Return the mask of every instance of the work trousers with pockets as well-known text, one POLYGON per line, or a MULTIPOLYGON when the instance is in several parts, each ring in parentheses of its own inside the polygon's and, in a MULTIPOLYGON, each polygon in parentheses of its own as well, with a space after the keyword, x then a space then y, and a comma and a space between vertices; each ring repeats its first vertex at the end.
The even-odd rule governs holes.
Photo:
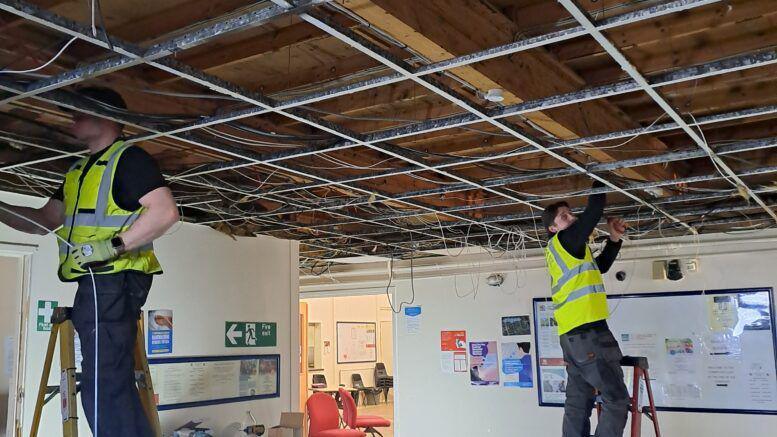
MULTIPOLYGON (((97 291, 98 327, 98 360, 97 428, 96 437, 153 437, 152 430, 141 404, 134 377, 134 353, 137 331, 137 322, 141 308, 145 302, 152 283, 152 276, 137 272, 121 272, 113 274, 93 275, 97 291)), ((94 433, 95 427, 95 389, 94 385, 95 371, 95 340, 94 297, 91 276, 80 277, 73 307, 72 320, 81 342, 82 361, 81 396, 83 408, 90 427, 94 433)))
POLYGON ((602 395, 602 411, 598 422, 595 437, 622 437, 627 420, 627 416, 630 400, 624 381, 624 376, 620 363, 622 356, 618 343, 608 328, 598 328, 560 335, 560 341, 567 367, 568 380, 566 387, 566 398, 562 431, 563 437, 589 437, 591 428, 590 417, 594 406, 596 389, 602 395))

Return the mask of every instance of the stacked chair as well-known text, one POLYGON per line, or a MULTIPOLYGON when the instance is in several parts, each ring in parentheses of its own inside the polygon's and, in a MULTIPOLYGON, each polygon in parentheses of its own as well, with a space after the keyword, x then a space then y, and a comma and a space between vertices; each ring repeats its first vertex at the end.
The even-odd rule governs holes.
POLYGON ((384 363, 377 362, 375 366, 374 375, 375 373, 375 384, 376 388, 382 390, 384 397, 385 402, 388 402, 388 398, 389 390, 393 388, 393 376, 388 375, 384 363))

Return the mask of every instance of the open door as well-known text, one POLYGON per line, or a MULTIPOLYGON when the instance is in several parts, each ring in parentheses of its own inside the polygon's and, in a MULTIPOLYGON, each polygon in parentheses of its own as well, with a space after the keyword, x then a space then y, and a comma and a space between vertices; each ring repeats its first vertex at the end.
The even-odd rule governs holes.
POLYGON ((299 306, 299 322, 300 326, 299 330, 300 334, 300 358, 299 389, 300 411, 305 411, 305 405, 308 395, 308 321, 308 304, 300 301, 299 306))

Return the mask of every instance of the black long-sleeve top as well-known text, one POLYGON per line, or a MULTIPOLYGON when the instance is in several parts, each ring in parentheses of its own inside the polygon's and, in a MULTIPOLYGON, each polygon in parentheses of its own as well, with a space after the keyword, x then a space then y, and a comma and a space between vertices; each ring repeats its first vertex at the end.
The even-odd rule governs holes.
MULTIPOLYGON (((606 203, 606 197, 604 193, 590 195, 586 208, 572 225, 558 233, 559 241, 566 251, 573 256, 581 259, 585 256, 585 252, 589 237, 600 220, 606 203)), ((601 273, 605 273, 609 270, 616 259, 623 241, 614 242, 608 238, 604 250, 594 259, 601 273)), ((607 329, 607 322, 603 320, 582 325, 571 330, 567 334, 572 334, 591 329, 607 329)), ((605 186, 597 180, 593 183, 592 188, 597 188, 605 186)))
MULTIPOLYGON (((589 195, 587 208, 580 214, 575 222, 567 228, 558 233, 558 237, 560 242, 566 251, 574 257, 582 259, 585 255, 585 250, 589 237, 600 220, 606 203, 606 195, 602 193, 589 195)), ((605 247, 595 260, 597 265, 602 273, 607 273, 614 262, 622 245, 622 241, 614 242, 608 238, 605 247)), ((591 188, 597 188, 605 186, 600 182, 596 180, 591 188)))

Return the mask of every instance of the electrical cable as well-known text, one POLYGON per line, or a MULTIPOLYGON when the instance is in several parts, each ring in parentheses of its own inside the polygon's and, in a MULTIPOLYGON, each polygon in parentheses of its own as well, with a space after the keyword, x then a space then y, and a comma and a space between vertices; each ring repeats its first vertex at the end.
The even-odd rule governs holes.
POLYGON ((62 54, 72 43, 78 39, 77 37, 73 37, 47 62, 37 67, 31 69, 25 70, 0 70, 0 74, 16 74, 29 73, 41 70, 49 65, 62 55, 62 54))
POLYGON ((393 273, 394 253, 392 252, 389 262, 389 279, 386 288, 386 296, 391 309, 394 314, 400 314, 402 310, 403 305, 407 306, 413 304, 415 300, 414 277, 414 264, 413 260, 414 258, 412 250, 410 253, 410 275, 411 297, 410 301, 401 301, 396 309, 393 303, 389 291, 393 279, 394 271, 393 273))

